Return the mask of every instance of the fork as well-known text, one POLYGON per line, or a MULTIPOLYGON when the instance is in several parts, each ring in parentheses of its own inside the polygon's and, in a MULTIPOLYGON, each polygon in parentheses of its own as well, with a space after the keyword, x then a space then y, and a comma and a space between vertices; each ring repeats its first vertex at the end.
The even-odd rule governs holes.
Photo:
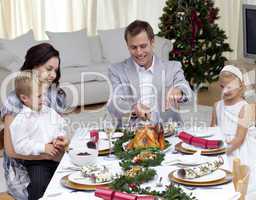
POLYGON ((172 149, 172 154, 178 154, 180 152, 175 149, 173 151, 172 149))

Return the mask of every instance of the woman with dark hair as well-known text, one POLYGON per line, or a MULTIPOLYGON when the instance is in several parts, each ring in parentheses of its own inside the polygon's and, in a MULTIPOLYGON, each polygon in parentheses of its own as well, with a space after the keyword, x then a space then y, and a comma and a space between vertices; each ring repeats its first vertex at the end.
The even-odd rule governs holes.
MULTIPOLYGON (((8 96, 1 109, 1 117, 4 122, 4 145, 5 149, 4 156, 4 163, 5 177, 9 193, 16 199, 23 200, 31 199, 27 190, 31 190, 31 185, 34 188, 46 188, 50 180, 45 180, 45 178, 38 176, 37 180, 29 180, 27 171, 24 165, 24 160, 54 160, 58 159, 48 155, 26 156, 17 155, 12 144, 10 132, 10 126, 15 117, 22 108, 23 105, 13 90, 8 96)), ((39 81, 42 83, 45 93, 44 103, 55 110, 60 114, 64 112, 65 106, 65 95, 64 91, 58 88, 60 76, 60 61, 59 52, 51 45, 47 43, 42 43, 30 48, 27 52, 24 63, 20 70, 33 70, 37 72, 39 81)), ((59 156, 63 153, 64 147, 64 140, 63 142, 62 149, 59 150, 59 156)))

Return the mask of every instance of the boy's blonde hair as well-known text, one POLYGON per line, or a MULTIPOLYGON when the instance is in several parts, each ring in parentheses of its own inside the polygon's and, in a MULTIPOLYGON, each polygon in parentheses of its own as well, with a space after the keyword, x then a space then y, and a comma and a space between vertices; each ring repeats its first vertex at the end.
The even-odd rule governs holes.
POLYGON ((31 96, 32 95, 34 90, 38 90, 41 88, 41 84, 37 77, 36 73, 35 73, 31 70, 26 70, 18 73, 15 79, 15 91, 18 98, 20 98, 20 94, 21 95, 31 96))

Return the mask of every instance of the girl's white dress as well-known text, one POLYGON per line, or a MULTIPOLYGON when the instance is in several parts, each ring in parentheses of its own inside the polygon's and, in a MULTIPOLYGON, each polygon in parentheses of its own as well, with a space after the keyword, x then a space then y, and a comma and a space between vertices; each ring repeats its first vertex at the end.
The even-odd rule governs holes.
MULTIPOLYGON (((242 145, 228 156, 228 160, 230 168, 231 171, 232 166, 233 158, 236 158, 234 157, 240 158, 241 163, 249 166, 250 168, 250 177, 249 190, 254 189, 256 189, 256 130, 255 126, 253 126, 248 129, 248 132, 244 141, 242 145)), ((235 137, 238 125, 239 115, 240 112, 243 106, 248 105, 248 103, 244 100, 243 100, 233 105, 224 105, 224 101, 222 100, 218 102, 217 101, 216 108, 217 122, 217 126, 219 126, 221 131, 223 135, 223 139, 227 141, 231 140, 235 137)))

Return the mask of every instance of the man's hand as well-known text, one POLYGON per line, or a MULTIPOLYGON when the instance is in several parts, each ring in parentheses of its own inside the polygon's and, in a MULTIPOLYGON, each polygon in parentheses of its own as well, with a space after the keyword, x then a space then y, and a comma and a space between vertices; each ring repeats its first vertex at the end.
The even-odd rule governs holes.
POLYGON ((175 88, 170 88, 168 92, 167 91, 166 105, 166 109, 169 109, 173 107, 177 109, 179 109, 179 102, 182 98, 182 93, 181 89, 177 88, 173 87, 175 88))
POLYGON ((149 108, 146 106, 142 104, 138 103, 134 105, 132 111, 132 113, 135 113, 137 117, 141 118, 142 120, 146 120, 151 118, 151 115, 150 108, 149 108))
POLYGON ((60 151, 63 151, 68 144, 68 139, 63 136, 59 136, 51 142, 53 143, 53 144, 55 148, 56 148, 60 151))
POLYGON ((45 153, 53 157, 55 157, 59 154, 59 150, 56 148, 55 148, 53 144, 45 144, 45 153))

